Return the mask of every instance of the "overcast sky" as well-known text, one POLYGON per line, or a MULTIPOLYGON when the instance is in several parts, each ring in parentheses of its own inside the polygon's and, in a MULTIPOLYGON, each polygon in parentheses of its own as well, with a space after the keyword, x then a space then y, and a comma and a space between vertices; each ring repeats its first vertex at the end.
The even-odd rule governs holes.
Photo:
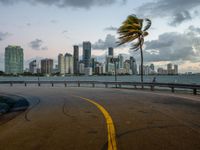
MULTIPOLYGON (((115 43, 118 37, 116 30, 126 18, 129 14, 134 14, 144 18, 150 18, 152 21, 152 26, 149 31, 150 35, 146 38, 144 59, 146 64, 154 63, 157 67, 164 66, 170 62, 178 64, 181 72, 200 72, 200 0, 115 0, 0 0, 0 70, 4 70, 4 55, 5 47, 9 45, 19 45, 24 49, 25 61, 26 63, 35 58, 50 58, 57 59, 57 55, 60 53, 73 52, 73 45, 80 44, 84 41, 91 41, 93 49, 92 54, 100 59, 103 58, 107 51, 107 47, 111 46, 116 47, 115 43)), ((115 53, 116 55, 120 53, 127 55, 129 54, 135 56, 138 62, 140 61, 138 52, 131 52, 128 45, 124 47, 115 48, 115 53)), ((80 52, 82 55, 82 48, 80 48, 80 52)))

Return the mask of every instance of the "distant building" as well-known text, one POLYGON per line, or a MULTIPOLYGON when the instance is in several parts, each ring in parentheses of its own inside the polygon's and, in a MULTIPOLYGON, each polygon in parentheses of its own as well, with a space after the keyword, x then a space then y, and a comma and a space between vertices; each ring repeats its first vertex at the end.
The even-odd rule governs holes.
POLYGON ((108 50, 108 56, 112 56, 113 58, 114 54, 114 51, 112 47, 109 47, 108 50))
POLYGON ((172 64, 170 63, 166 65, 168 66, 167 67, 168 75, 172 75, 173 73, 172 64))
POLYGON ((149 67, 149 74, 152 75, 156 74, 155 68, 154 64, 151 64, 149 67))
POLYGON ((49 75, 53 73, 53 59, 45 59, 41 60, 41 73, 49 75))
POLYGON ((155 69, 154 64, 151 64, 150 67, 151 71, 154 71, 155 69))
POLYGON ((134 57, 130 57, 130 68, 132 72, 133 75, 137 75, 138 74, 137 70, 137 66, 136 61, 134 57))
POLYGON ((73 68, 74 64, 73 66, 73 60, 74 62, 73 57, 71 54, 67 53, 65 55, 65 64, 64 62, 65 68, 65 74, 73 74, 74 69, 73 68))
POLYGON ((95 68, 95 74, 100 75, 104 74, 105 72, 105 68, 104 64, 98 63, 95 68))
POLYGON ((85 67, 85 73, 84 74, 88 76, 89 76, 93 75, 92 68, 91 67, 87 67, 86 69, 85 67))
POLYGON ((10 46, 9 44, 9 46, 5 48, 5 73, 8 74, 16 74, 23 73, 24 67, 24 58, 23 49, 19 46, 10 46))
POLYGON ((65 56, 64 58, 63 54, 59 54, 58 57, 58 71, 60 75, 64 75, 65 73, 65 56))
POLYGON ((83 62, 79 62, 79 73, 81 74, 85 74, 85 66, 83 62))
POLYGON ((74 47, 74 57, 73 58, 74 62, 73 63, 74 65, 73 69, 74 67, 74 74, 79 74, 79 48, 76 44, 74 47))
POLYGON ((30 62, 29 65, 29 72, 33 74, 39 73, 38 70, 39 66, 38 65, 37 60, 34 60, 30 62))
POLYGON ((91 44, 88 40, 88 42, 83 42, 83 63, 84 61, 85 68, 90 67, 91 55, 91 44))
POLYGON ((174 67, 173 69, 172 66, 173 66, 170 62, 168 65, 167 63, 167 67, 168 75, 177 75, 178 73, 178 65, 174 65, 174 67))
POLYGON ((168 73, 168 71, 162 68, 158 68, 157 71, 158 74, 161 75, 167 75, 168 73))
POLYGON ((53 73, 57 74, 58 72, 60 74, 58 66, 58 65, 57 63, 53 69, 53 73))
POLYGON ((118 59, 119 59, 117 68, 119 69, 124 67, 124 58, 122 54, 119 54, 118 59))
POLYGON ((115 73, 115 67, 114 63, 108 63, 107 66, 107 74, 109 74, 114 75, 115 73))
MULTIPOLYGON (((150 71, 150 67, 147 65, 143 65, 143 75, 149 75, 150 71)), ((141 75, 141 64, 139 67, 139 72, 141 75)))
POLYGON ((178 72, 178 65, 174 65, 174 74, 176 74, 177 76, 178 72))
POLYGON ((132 74, 132 71, 130 65, 130 60, 126 60, 124 63, 124 64, 123 68, 120 68, 124 70, 123 74, 132 74))
POLYGON ((145 75, 149 75, 151 71, 150 67, 147 65, 143 67, 143 74, 145 75))
POLYGON ((106 61, 105 65, 106 71, 108 74, 111 74, 112 70, 111 72, 111 67, 108 65, 112 65, 110 64, 114 65, 114 63, 112 61, 113 56, 106 56, 106 61))
POLYGON ((91 58, 91 64, 92 72, 95 73, 95 69, 97 62, 95 58, 91 58))

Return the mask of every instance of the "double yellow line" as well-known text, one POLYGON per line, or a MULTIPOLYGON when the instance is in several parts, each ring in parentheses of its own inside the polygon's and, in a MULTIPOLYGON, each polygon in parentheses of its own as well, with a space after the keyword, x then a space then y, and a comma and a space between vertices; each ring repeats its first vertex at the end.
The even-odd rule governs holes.
POLYGON ((78 97, 89 102, 93 104, 101 111, 105 118, 107 126, 108 136, 108 150, 117 150, 116 137, 115 127, 114 126, 113 121, 110 115, 106 110, 106 109, 99 104, 95 102, 94 101, 83 97, 78 97))

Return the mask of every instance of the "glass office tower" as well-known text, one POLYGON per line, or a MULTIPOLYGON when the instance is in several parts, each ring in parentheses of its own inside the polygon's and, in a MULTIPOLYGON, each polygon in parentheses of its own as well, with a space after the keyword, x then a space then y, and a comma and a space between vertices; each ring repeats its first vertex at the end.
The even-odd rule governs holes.
POLYGON ((8 74, 18 74, 23 73, 24 65, 24 58, 23 49, 19 46, 10 46, 9 44, 9 46, 5 48, 5 73, 8 74))

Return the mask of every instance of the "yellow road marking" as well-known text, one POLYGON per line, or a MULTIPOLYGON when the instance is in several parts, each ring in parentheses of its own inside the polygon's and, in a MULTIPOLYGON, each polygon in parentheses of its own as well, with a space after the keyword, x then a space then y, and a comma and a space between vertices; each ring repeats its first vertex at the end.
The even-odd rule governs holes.
POLYGON ((92 100, 82 97, 78 97, 89 102, 95 105, 103 114, 106 120, 107 127, 108 137, 108 150, 117 150, 116 137, 115 127, 114 126, 113 121, 110 115, 101 105, 97 103, 92 100))

